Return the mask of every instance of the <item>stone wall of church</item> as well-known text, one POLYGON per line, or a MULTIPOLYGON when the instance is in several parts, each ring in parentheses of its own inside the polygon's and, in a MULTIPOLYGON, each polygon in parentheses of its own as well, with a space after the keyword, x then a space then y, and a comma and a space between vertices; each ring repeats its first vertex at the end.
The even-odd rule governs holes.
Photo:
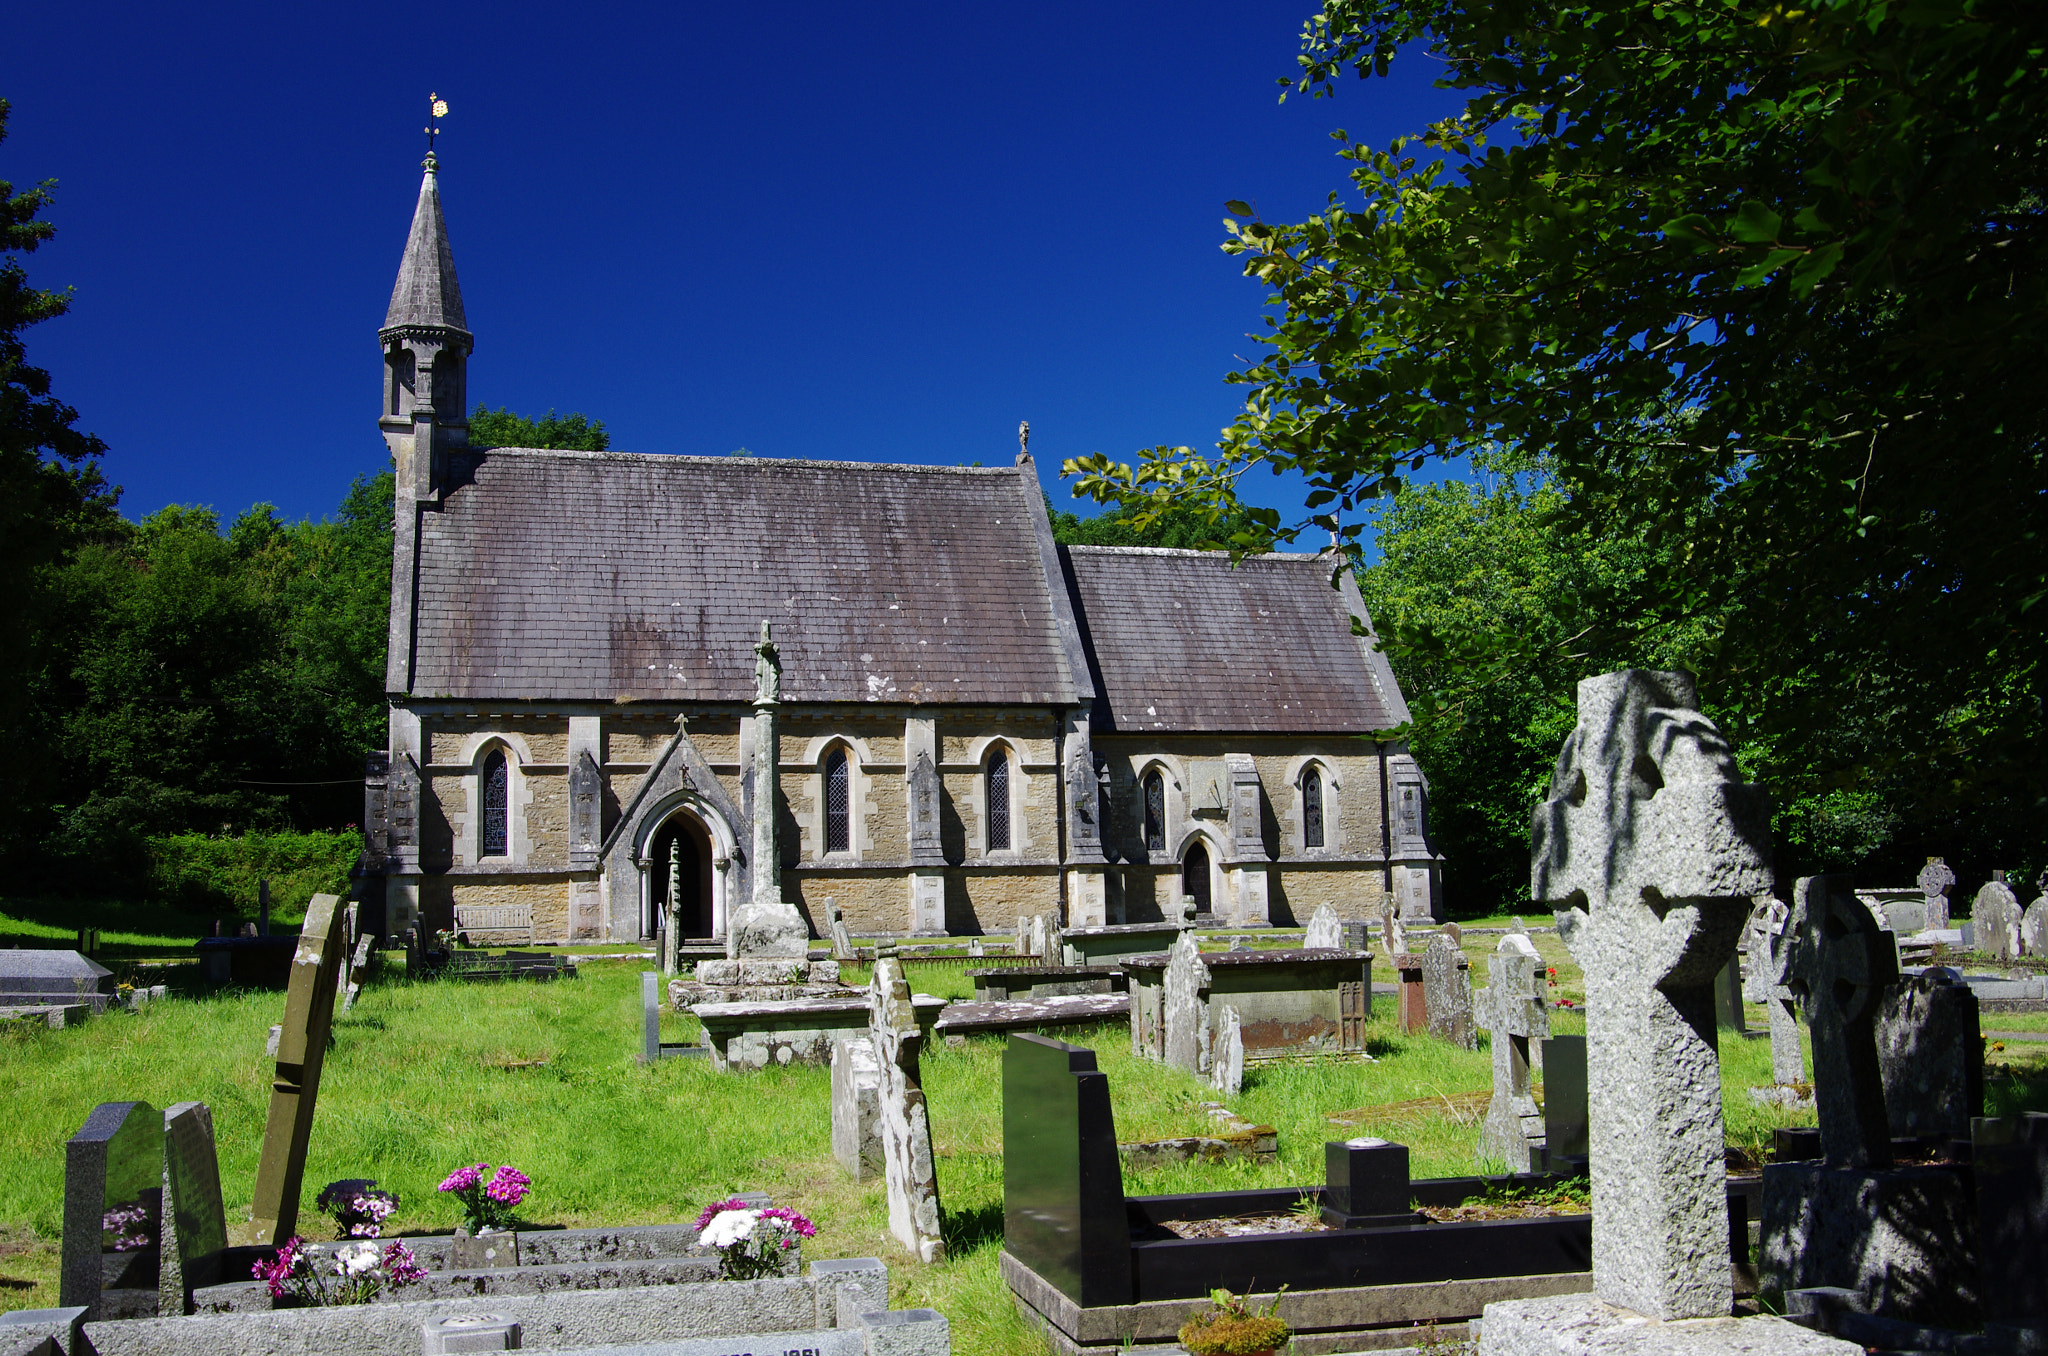
POLYGON ((455 926, 455 905, 524 905, 530 907, 533 926, 531 939, 522 933, 470 932, 472 943, 493 946, 564 943, 569 940, 570 883, 564 878, 509 873, 478 876, 429 876, 421 880, 419 895, 422 925, 428 934, 455 926))
POLYGON ((1061 902, 1060 870, 1051 864, 1003 869, 949 869, 946 873, 946 929, 952 935, 1013 934, 1019 917, 1059 910, 1061 902))
POLYGON ((1394 900, 1385 887, 1385 872, 1377 865, 1298 863, 1272 869, 1270 889, 1270 913, 1277 926, 1285 919, 1293 926, 1304 926, 1322 904, 1329 903, 1343 919, 1376 924, 1384 909, 1394 900))

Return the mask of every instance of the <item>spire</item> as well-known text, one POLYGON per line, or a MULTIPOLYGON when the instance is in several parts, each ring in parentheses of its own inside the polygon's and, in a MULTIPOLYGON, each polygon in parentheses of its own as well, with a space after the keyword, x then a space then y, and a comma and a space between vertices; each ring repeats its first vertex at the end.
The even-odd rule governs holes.
POLYGON ((438 192, 436 158, 431 152, 423 162, 424 173, 415 215, 384 325, 386 331, 401 326, 432 326, 450 328, 467 333, 465 315, 438 192))

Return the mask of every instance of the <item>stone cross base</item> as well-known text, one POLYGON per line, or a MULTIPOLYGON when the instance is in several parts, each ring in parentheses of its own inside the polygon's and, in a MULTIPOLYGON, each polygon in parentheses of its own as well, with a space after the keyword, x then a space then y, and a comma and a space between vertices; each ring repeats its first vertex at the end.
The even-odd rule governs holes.
POLYGON ((1863 1356, 1862 1347, 1771 1316, 1660 1321, 1605 1303, 1588 1294, 1506 1301, 1485 1306, 1478 1356, 1863 1356))
POLYGON ((1877 1170, 1827 1167, 1817 1161, 1769 1164, 1763 1169, 1759 1267, 1760 1290, 1767 1300, 1812 1287, 1838 1287, 1858 1293, 1865 1312, 1918 1323, 1974 1328, 1981 1320, 1971 1239, 1975 1236, 1972 1199, 1956 1173, 1936 1167, 1877 1170))

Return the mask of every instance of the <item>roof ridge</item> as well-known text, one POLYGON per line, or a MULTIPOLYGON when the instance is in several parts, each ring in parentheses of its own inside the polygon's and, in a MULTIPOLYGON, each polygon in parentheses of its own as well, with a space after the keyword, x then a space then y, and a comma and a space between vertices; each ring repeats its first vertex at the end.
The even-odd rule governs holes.
MULTIPOLYGON (((1222 550, 1202 550, 1179 548, 1086 545, 1076 545, 1067 547, 1070 552, 1208 558, 1227 556, 1229 552, 1222 550)), ((1323 558, 1323 552, 1265 552, 1248 554, 1244 559, 1264 561, 1313 561, 1323 558)))
POLYGON ((697 462, 721 465, 751 465, 805 468, 847 468, 972 476, 1014 475, 1015 467, 969 467, 815 458, 792 458, 757 456, 735 457, 731 455, 639 452, 611 449, 600 451, 536 448, 511 446, 493 447, 474 446, 466 450, 474 453, 503 454, 621 462, 697 462))

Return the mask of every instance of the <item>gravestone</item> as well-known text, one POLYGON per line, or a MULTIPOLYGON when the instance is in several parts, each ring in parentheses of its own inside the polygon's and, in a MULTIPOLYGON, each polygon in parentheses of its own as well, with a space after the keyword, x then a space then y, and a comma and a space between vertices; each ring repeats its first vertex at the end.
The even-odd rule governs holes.
POLYGON ((1128 1304, 1133 1296, 1132 1248, 1107 1077, 1097 1070, 1095 1051, 1036 1035, 1012 1033, 1002 1061, 1004 1249, 1082 1307, 1128 1304))
POLYGON ((1580 1035, 1552 1036, 1543 1042, 1544 1091, 1543 1112, 1546 1172, 1564 1172, 1576 1166, 1580 1172, 1589 1153, 1589 1117, 1586 1037, 1580 1035))
POLYGON ((0 949, 0 1007, 90 1004, 94 1012, 102 1012, 114 997, 113 972, 74 950, 0 949))
POLYGON ((1929 857, 1926 864, 1916 878, 1916 883, 1922 891, 1926 905, 1926 927, 1932 929, 1947 929, 1950 921, 1948 894, 1957 881, 1954 873, 1941 857, 1929 857))
POLYGON ((1771 895, 1759 896, 1744 931, 1741 947, 1744 961, 1742 995, 1744 1002, 1762 1004, 1770 1002, 1770 993, 1777 983, 1772 948, 1775 939, 1781 931, 1787 912, 1785 906, 1771 895))
POLYGON ((1907 978, 1886 990, 1878 1014, 1876 1033, 1888 1123, 1894 1135, 1940 1135, 1954 1140, 1969 1137, 1971 1120, 1983 1113, 1983 1055, 1978 1000, 1954 969, 1932 966, 1918 976, 1907 978))
POLYGON ((1309 922, 1303 942, 1303 949, 1341 949, 1344 943, 1342 920, 1330 904, 1326 903, 1319 907, 1309 922))
POLYGON ((1602 1113, 1590 1127, 1595 1295, 1602 1301, 1663 1320, 1726 1316, 1732 1302, 1721 1092, 1712 990, 1759 895, 1770 887, 1768 812, 1762 789, 1742 784, 1731 751, 1714 724, 1698 711, 1693 677, 1683 672, 1623 671, 1585 680, 1578 686, 1578 723, 1561 750, 1548 799, 1532 816, 1532 897, 1556 905, 1560 933, 1586 974, 1589 1099, 1602 1113))
POLYGON ((375 937, 365 932, 357 940, 349 968, 349 978, 342 1006, 344 1014, 351 1010, 361 990, 371 959, 375 937))
POLYGON ((200 1102, 180 1102, 166 1108, 163 1117, 161 1264, 159 1274, 159 1313, 168 1317, 189 1313, 192 1289, 219 1283, 227 1233, 210 1108, 200 1102))
POLYGON ((1807 1082, 1803 1035, 1798 1015, 1798 995, 1791 986, 1785 968, 1793 954, 1792 940, 1786 930, 1791 916, 1787 909, 1785 919, 1779 923, 1780 931, 1768 940, 1766 1003, 1771 1045, 1774 1083, 1782 1087, 1807 1082))
POLYGON ((2012 961, 2019 957, 2022 914, 2015 894, 2005 881, 2003 871, 1995 871, 1992 879, 1981 888, 1973 901, 1971 919, 1975 929, 1975 949, 1996 961, 2012 961))
POLYGON ((1772 1302, 1794 1290, 1835 1286, 1858 1292, 1857 1306, 1882 1317, 1949 1325, 1976 1325, 1977 1303, 1968 1244, 1970 1206, 1960 1177, 1946 1168, 1892 1168, 1892 1141, 1875 1030, 1885 989, 1899 977, 1893 940, 1854 892, 1846 875, 1801 878, 1795 885, 1782 974, 1799 999, 1811 1033, 1823 1161, 1769 1163, 1762 1172, 1759 1289, 1772 1302))
POLYGON ((306 1157, 321 1071, 331 1032, 341 948, 341 917, 337 895, 316 893, 310 901, 293 959, 286 1007, 249 1223, 232 1231, 237 1243, 272 1246, 295 1233, 306 1157))
POLYGON ((1442 931, 1431 938, 1422 958, 1423 989, 1428 1034, 1470 1050, 1476 1050, 1472 993, 1468 969, 1455 942, 1442 931))
POLYGON ((1786 983, 1798 999, 1812 1035, 1815 1094, 1825 1159, 1829 1167, 1884 1167, 1891 1163, 1890 1135, 1875 1032, 1883 990, 1898 979, 1896 954, 1890 935, 1879 928, 1865 905, 1855 897, 1850 876, 1831 875, 1802 878, 1796 883, 1783 970, 1786 983))
POLYGON ((1237 1008, 1226 1005, 1222 1011, 1214 1038, 1211 1060, 1211 1083, 1215 1090, 1226 1095, 1236 1095, 1242 1092, 1244 1081, 1245 1053, 1241 1020, 1237 1008))
POLYGON ((825 902, 832 952, 832 957, 835 961, 848 962, 855 961, 857 957, 840 908, 834 899, 828 897, 825 902))
POLYGON ((160 1113, 144 1101, 100 1103, 65 1147, 65 1180, 60 1261, 59 1305, 88 1307, 92 1319, 154 1315, 157 1311, 163 1188, 164 1123, 160 1113))
POLYGON ((807 958, 809 930, 795 905, 783 899, 781 873, 782 856, 779 840, 779 748, 780 672, 779 651, 772 640, 770 621, 762 621, 760 641, 755 644, 757 691, 753 704, 753 771, 752 898, 741 902, 728 926, 728 956, 732 959, 773 958, 807 958))
POLYGON ((1183 932, 1170 949, 1163 979, 1162 1022, 1164 1037, 1164 1063, 1198 1077, 1207 1072, 1209 1061, 1208 1012, 1204 996, 1211 983, 1210 972, 1200 956, 1193 932, 1183 932))
POLYGON ((2024 954, 2035 957, 2048 956, 2048 881, 2041 886, 2042 892, 2024 911, 2020 928, 2021 947, 2024 954))
POLYGON ((1489 985, 1482 995, 1480 1026, 1491 1033, 1493 1090, 1479 1139, 1479 1155, 1505 1162, 1510 1172, 1527 1173, 1544 1162, 1544 1122, 1530 1089, 1530 1044, 1549 1037, 1548 1015, 1540 980, 1541 959, 1525 934, 1511 933, 1503 936, 1495 953, 1489 957, 1489 985))
POLYGON ((870 984, 870 1033, 879 1069, 877 1095, 878 1117, 891 1233, 925 1263, 944 1261, 939 1192, 926 1098, 922 1091, 919 1060, 924 1037, 899 963, 893 958, 877 959, 870 984))
POLYGON ((1983 1299, 1982 1312, 1989 1337, 2000 1337, 1999 1329, 2033 1329, 2028 1342, 1999 1344, 2010 1350, 2039 1350, 2039 1332, 2048 1322, 2048 1115, 2032 1112, 2009 1117, 1975 1119, 1971 1133, 1983 1299))
POLYGON ((881 1071, 872 1037, 862 1034, 834 1041, 831 1059, 831 1129, 833 1155, 857 1182, 883 1175, 884 1167, 878 1105, 881 1071))
POLYGON ((1385 946, 1390 956, 1407 954, 1409 950, 1404 928, 1399 919, 1391 909, 1381 914, 1382 932, 1385 946))

